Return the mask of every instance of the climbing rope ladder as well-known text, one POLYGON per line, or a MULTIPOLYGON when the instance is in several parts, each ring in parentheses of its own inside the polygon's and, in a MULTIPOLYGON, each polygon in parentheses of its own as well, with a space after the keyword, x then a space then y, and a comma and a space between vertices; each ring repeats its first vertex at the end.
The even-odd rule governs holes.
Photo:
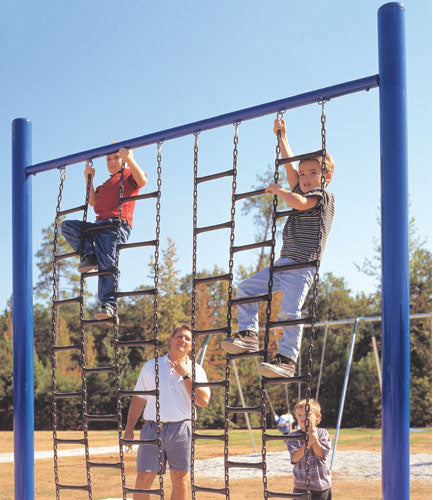
MULTIPOLYGON (((201 177, 198 176, 198 133, 195 133, 194 152, 193 246, 192 326, 193 330, 192 352, 193 370, 192 411, 192 447, 191 474, 192 498, 196 499, 196 492, 210 492, 223 495, 230 499, 229 472, 230 468, 242 468, 261 469, 263 473, 264 498, 309 498, 310 492, 309 463, 306 458, 306 494, 269 491, 267 483, 266 444, 270 440, 305 441, 305 458, 309 455, 308 437, 309 417, 312 379, 313 343, 317 311, 317 292, 321 251, 320 243, 323 226, 323 204, 321 204, 321 218, 317 243, 317 260, 308 262, 279 266, 274 266, 275 248, 276 222, 278 218, 294 216, 295 212, 289 211, 277 212, 278 197, 274 194, 273 205, 271 239, 260 242, 235 247, 235 218, 237 201, 265 194, 265 189, 236 194, 237 182, 238 132, 239 122, 235 122, 233 157, 233 169, 201 177), (230 363, 237 359, 260 357, 267 362, 270 329, 296 324, 309 325, 308 343, 308 361, 305 375, 289 378, 261 378, 260 404, 248 407, 235 407, 230 405, 229 397, 230 381, 230 363), (195 364, 196 340, 199 335, 232 334, 232 306, 253 302, 266 302, 266 324, 263 350, 234 354, 226 353, 226 380, 199 384, 195 380, 195 364), (268 384, 281 384, 305 382, 306 416, 306 432, 301 436, 274 435, 266 433, 266 397, 272 407, 266 388, 268 384), (315 270, 312 291, 312 309, 310 317, 292 320, 271 321, 272 303, 273 273, 314 266, 315 270), (270 270, 267 294, 253 297, 233 298, 233 265, 235 253, 270 246, 270 270), (262 435, 262 445, 261 462, 241 462, 231 460, 229 454, 229 419, 235 413, 256 413, 260 415, 262 435), (222 178, 232 177, 232 200, 230 221, 203 227, 197 227, 197 212, 198 184, 222 178), (227 274, 197 279, 197 234, 230 228, 229 270, 227 274), (200 284, 228 281, 227 327, 202 330, 196 329, 196 287, 200 284), (212 386, 225 386, 225 415, 224 434, 214 435, 205 435, 195 432, 195 387, 212 386), (194 457, 195 443, 196 439, 212 439, 224 441, 224 489, 196 485, 194 470, 194 457)), ((325 100, 321 99, 320 103, 322 107, 321 120, 321 136, 322 148, 318 151, 280 160, 280 133, 277 140, 274 181, 278 184, 279 174, 279 166, 286 163, 321 157, 321 188, 323 192, 325 185, 326 159, 326 118, 324 108, 325 100)), ((276 117, 281 118, 283 113, 279 112, 276 117)))
POLYGON ((90 174, 88 177, 85 204, 68 210, 60 210, 66 170, 60 168, 60 184, 54 226, 53 255, 52 345, 52 417, 56 498, 60 499, 60 491, 65 490, 80 490, 88 492, 88 498, 92 499, 91 469, 96 468, 120 469, 124 500, 128 493, 144 493, 159 494, 163 499, 162 457, 159 418, 160 419, 159 402, 158 299, 158 283, 161 182, 161 153, 162 141, 157 144, 157 191, 150 193, 129 197, 123 196, 123 187, 124 161, 121 169, 119 199, 119 215, 116 223, 86 227, 90 187, 90 174), (66 254, 58 254, 58 234, 59 222, 63 216, 83 210, 83 226, 81 247, 83 251, 85 235, 98 230, 113 228, 117 229, 115 269, 108 271, 83 272, 80 277, 80 293, 78 297, 61 299, 59 293, 59 262, 65 259, 80 256, 80 251, 66 254), (158 446, 159 466, 159 489, 143 490, 127 487, 124 466, 123 446, 148 443, 158 446), (155 372, 155 390, 138 391, 122 390, 120 376, 119 348, 142 348, 148 346, 154 346, 155 372), (156 404, 157 438, 153 440, 125 440, 122 436, 122 397, 141 396, 155 396, 156 404), (119 292, 119 255, 121 250, 147 246, 154 246, 154 288, 124 292, 119 292), (132 296, 153 296, 153 335, 149 338, 143 338, 123 340, 119 338, 118 319, 118 298, 132 296), (122 219, 122 205, 126 202, 141 200, 156 198, 156 222, 155 239, 139 242, 120 244, 120 231, 122 219), (85 279, 114 273, 115 301, 115 315, 108 319, 85 319, 84 289, 85 279), (119 462, 95 462, 90 460, 88 430, 91 422, 111 422, 116 423, 119 437, 119 462), (85 331, 88 326, 100 326, 109 324, 113 329, 114 364, 110 366, 90 367, 86 365, 85 331), (116 382, 113 393, 116 399, 116 410, 114 414, 92 415, 88 413, 87 376, 93 374, 97 375, 103 373, 115 373, 116 382), (87 484, 76 485, 60 482, 58 466, 58 447, 62 444, 84 445, 86 465, 87 484), (57 401, 61 399, 81 399, 82 409, 83 439, 62 439, 57 437, 58 415, 57 401), (64 351, 79 351, 82 384, 80 391, 67 393, 57 391, 57 353, 64 351), (80 307, 80 339, 77 345, 58 345, 58 328, 60 308, 65 304, 78 303, 80 307))

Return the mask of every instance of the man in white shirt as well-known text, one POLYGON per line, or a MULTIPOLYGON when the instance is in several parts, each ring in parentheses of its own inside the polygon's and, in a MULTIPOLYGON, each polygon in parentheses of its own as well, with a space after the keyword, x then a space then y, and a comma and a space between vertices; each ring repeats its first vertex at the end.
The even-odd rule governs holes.
MULTIPOLYGON (((170 339, 170 346, 168 354, 159 358, 159 392, 163 474, 168 460, 172 486, 171 500, 186 500, 188 475, 190 467, 191 439, 191 405, 192 383, 192 363, 188 356, 192 347, 192 334, 190 325, 183 324, 175 328, 170 339)), ((134 396, 130 405, 123 439, 134 440, 134 427, 142 412, 145 422, 140 435, 140 440, 149 440, 157 438, 155 396, 138 395, 134 396)), ((159 470, 158 447, 150 444, 140 444, 137 456, 137 468, 136 489, 150 489, 159 470)), ((135 387, 135 391, 155 390, 155 360, 153 359, 143 365, 135 387)), ((198 406, 205 407, 210 400, 210 391, 208 387, 197 387, 195 391, 195 401, 198 406)), ((197 382, 208 382, 204 369, 195 363, 195 377, 197 382)), ((149 493, 134 493, 133 500, 150 500, 149 493)))

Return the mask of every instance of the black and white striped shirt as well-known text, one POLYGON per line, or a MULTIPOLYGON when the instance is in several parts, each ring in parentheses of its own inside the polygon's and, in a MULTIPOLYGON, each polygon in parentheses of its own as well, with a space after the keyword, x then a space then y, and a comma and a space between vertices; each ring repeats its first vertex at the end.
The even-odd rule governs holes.
POLYGON ((288 257, 299 263, 307 262, 317 259, 318 237, 321 215, 321 207, 323 204, 324 210, 324 215, 322 233, 320 244, 322 256, 334 215, 334 195, 325 189, 323 192, 320 188, 315 188, 305 193, 302 192, 298 183, 291 192, 307 197, 314 196, 321 198, 318 203, 313 209, 301 210, 292 209, 286 221, 282 234, 283 242, 281 253, 281 257, 288 257))

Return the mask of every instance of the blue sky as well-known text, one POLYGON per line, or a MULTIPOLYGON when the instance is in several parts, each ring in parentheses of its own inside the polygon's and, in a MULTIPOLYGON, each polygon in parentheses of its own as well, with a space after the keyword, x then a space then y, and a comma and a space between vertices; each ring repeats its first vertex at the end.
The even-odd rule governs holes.
MULTIPOLYGON (((30 1, 3 0, 0 5, 2 24, 0 39, 2 113, 0 123, 0 144, 4 157, 4 179, 0 187, 0 196, 5 201, 4 237, 0 245, 0 256, 7 267, 0 289, 0 308, 4 307, 12 291, 11 240, 11 121, 18 116, 32 120, 34 163, 203 119, 377 73, 377 10, 383 2, 365 0, 361 2, 270 0, 191 0, 177 1, 111 0, 73 1, 58 0, 30 1)), ((336 195, 336 215, 321 270, 344 278, 353 291, 373 292, 375 282, 356 270, 355 264, 373 256, 374 238, 379 236, 378 219, 380 198, 378 89, 333 100, 327 106, 327 145, 336 162, 336 172, 329 187, 336 195)), ((419 234, 431 247, 431 113, 432 107, 431 2, 427 0, 405 1, 406 15, 410 199, 419 234)), ((181 274, 191 273, 193 137, 186 137, 163 144, 163 181, 161 245, 166 248, 168 236, 176 243, 181 274)), ((272 130, 274 115, 243 123, 239 130, 238 189, 248 191, 274 160, 275 140, 272 130)), ((54 220, 58 183, 58 170, 33 176, 33 251, 40 249, 42 229, 54 220)), ((289 140, 296 155, 320 148, 320 107, 312 105, 286 112, 289 140)), ((199 170, 202 175, 229 169, 232 156, 233 130, 231 126, 200 134, 199 170)), ((199 226, 226 221, 229 215, 230 181, 221 180, 199 189, 199 226)), ((228 231, 212 236, 199 235, 198 266, 211 270, 215 264, 227 269, 228 231)), ((121 288, 127 290, 147 281, 149 252, 137 250, 121 256, 121 288)), ((63 208, 82 204, 84 195, 83 164, 68 168, 63 208)), ((153 238, 155 214, 152 202, 137 204, 132 241, 153 238)), ((154 145, 135 151, 135 157, 149 176, 148 190, 155 189, 156 151, 154 145)), ((237 211, 237 244, 253 243, 255 230, 252 219, 237 211)), ((108 174, 103 160, 96 160, 96 184, 102 183, 108 174)), ((234 265, 255 263, 255 252, 237 256, 234 265)))

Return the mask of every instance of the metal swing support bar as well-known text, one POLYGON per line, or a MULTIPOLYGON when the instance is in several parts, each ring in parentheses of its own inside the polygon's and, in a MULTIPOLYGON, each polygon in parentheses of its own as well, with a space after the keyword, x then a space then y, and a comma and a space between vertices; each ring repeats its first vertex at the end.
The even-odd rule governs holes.
POLYGON ((132 149, 170 140, 232 124, 264 116, 270 114, 319 102, 323 99, 328 100, 349 94, 369 90, 378 86, 378 74, 320 89, 232 112, 206 119, 127 140, 88 150, 33 165, 26 168, 26 174, 31 175, 68 165, 80 163, 116 152, 122 147, 126 147, 132 149))

